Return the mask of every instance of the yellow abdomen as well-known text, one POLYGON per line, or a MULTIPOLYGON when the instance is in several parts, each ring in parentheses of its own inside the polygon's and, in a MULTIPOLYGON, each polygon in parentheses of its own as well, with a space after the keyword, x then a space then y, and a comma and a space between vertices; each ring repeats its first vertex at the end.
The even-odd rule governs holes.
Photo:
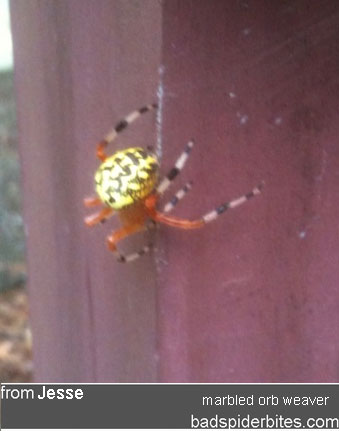
POLYGON ((149 154, 144 149, 136 147, 116 152, 113 156, 107 158, 99 167, 95 174, 96 191, 102 201, 111 208, 118 210, 140 201, 149 195, 153 190, 157 182, 158 168, 158 162, 154 155, 149 154))

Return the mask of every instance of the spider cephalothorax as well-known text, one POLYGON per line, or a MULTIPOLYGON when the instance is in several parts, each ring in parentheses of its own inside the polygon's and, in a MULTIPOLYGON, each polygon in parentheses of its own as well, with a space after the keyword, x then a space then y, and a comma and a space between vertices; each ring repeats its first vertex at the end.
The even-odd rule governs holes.
POLYGON ((155 104, 145 106, 138 110, 134 111, 118 123, 115 127, 97 146, 97 156, 102 162, 95 174, 95 186, 98 197, 84 199, 85 206, 89 207, 103 205, 101 211, 91 216, 86 217, 85 222, 89 227, 105 220, 112 215, 114 211, 118 212, 123 227, 109 235, 107 239, 108 246, 120 262, 129 262, 138 258, 150 250, 151 244, 146 245, 138 252, 125 256, 118 252, 117 243, 127 236, 152 226, 157 222, 184 229, 193 229, 201 227, 210 222, 226 211, 240 205, 261 192, 262 185, 257 186, 250 192, 236 199, 223 204, 194 221, 171 217, 167 215, 187 193, 191 187, 191 183, 187 183, 184 187, 180 189, 164 207, 163 213, 157 210, 157 203, 160 197, 167 189, 183 168, 194 145, 193 141, 188 142, 183 152, 177 160, 174 166, 162 180, 158 182, 159 165, 155 155, 149 151, 138 147, 129 148, 125 150, 118 151, 110 157, 105 154, 105 147, 114 140, 119 133, 142 114, 157 108, 155 104))

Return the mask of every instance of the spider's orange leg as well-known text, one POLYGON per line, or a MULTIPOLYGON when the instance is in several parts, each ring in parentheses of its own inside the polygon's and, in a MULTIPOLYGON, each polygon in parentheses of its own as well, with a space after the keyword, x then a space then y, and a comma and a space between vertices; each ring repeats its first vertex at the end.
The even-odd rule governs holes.
POLYGON ((107 156, 105 152, 105 149, 109 142, 105 139, 104 139, 98 143, 97 146, 96 156, 103 162, 106 160, 107 156))
POLYGON ((192 220, 180 219, 182 218, 172 217, 168 216, 163 213, 154 210, 149 212, 149 214, 152 219, 157 222, 161 223, 174 227, 184 229, 194 229, 198 228, 203 227, 205 223, 203 219, 199 219, 191 221, 192 220))
POLYGON ((157 104, 149 104, 151 105, 146 105, 137 110, 133 111, 124 118, 117 123, 113 129, 103 140, 98 143, 96 155, 101 161, 105 161, 107 157, 105 150, 108 144, 112 143, 116 138, 120 132, 121 132, 125 129, 133 122, 143 114, 152 110, 157 109, 157 104))
POLYGON ((113 211, 113 209, 108 207, 105 207, 99 212, 92 215, 86 217, 84 221, 87 226, 91 227, 99 223, 100 222, 102 222, 111 215, 112 215, 113 211))
POLYGON ((102 201, 97 197, 86 197, 88 198, 84 198, 83 202, 84 206, 89 208, 101 205, 102 203, 102 201))
POLYGON ((137 224, 132 224, 124 227, 114 232, 107 237, 107 243, 108 247, 114 254, 117 260, 122 263, 125 263, 133 261, 137 259, 148 252, 149 252, 152 246, 151 244, 145 246, 140 250, 138 252, 127 255, 126 256, 120 253, 117 248, 117 243, 128 236, 138 232, 145 229, 144 223, 139 223, 137 224))
POLYGON ((144 203, 146 212, 151 219, 157 222, 169 225, 175 227, 185 229, 193 229, 202 227, 204 225, 204 221, 201 219, 192 221, 168 216, 163 213, 156 210, 156 204, 158 200, 158 194, 153 194, 146 198, 144 203))
POLYGON ((263 186, 263 183, 254 188, 252 191, 238 198, 220 205, 219 207, 207 213, 200 218, 192 221, 178 218, 174 217, 170 217, 162 213, 157 211, 155 207, 157 199, 156 195, 152 195, 146 199, 145 204, 146 210, 151 218, 155 221, 172 226, 173 227, 184 229, 194 229, 199 228, 210 222, 215 220, 216 218, 229 209, 232 209, 244 203, 253 197, 261 193, 261 190, 263 186))

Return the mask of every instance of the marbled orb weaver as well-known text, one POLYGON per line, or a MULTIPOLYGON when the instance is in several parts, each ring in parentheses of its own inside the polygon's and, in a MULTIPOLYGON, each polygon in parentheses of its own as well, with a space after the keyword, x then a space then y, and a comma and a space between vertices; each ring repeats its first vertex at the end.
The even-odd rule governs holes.
POLYGON ((192 187, 190 182, 180 189, 164 207, 163 212, 157 211, 157 204, 160 198, 183 168, 194 145, 194 141, 190 140, 174 166, 162 180, 158 181, 159 164, 156 155, 150 150, 134 147, 119 151, 108 157, 105 152, 106 146, 114 141, 117 136, 141 115, 157 108, 156 104, 144 106, 138 110, 134 111, 118 122, 114 128, 103 140, 98 143, 96 155, 102 162, 95 174, 95 181, 97 196, 83 199, 86 207, 102 206, 100 211, 85 218, 85 222, 89 227, 105 221, 117 211, 123 226, 107 237, 108 248, 113 252, 119 262, 132 262, 151 250, 152 244, 147 245, 137 252, 125 256, 118 251, 117 243, 124 238, 137 232, 155 226, 157 222, 183 229, 192 229, 199 228, 212 221, 227 210, 237 207, 261 192, 262 184, 243 196, 221 205, 194 221, 167 216, 192 187))

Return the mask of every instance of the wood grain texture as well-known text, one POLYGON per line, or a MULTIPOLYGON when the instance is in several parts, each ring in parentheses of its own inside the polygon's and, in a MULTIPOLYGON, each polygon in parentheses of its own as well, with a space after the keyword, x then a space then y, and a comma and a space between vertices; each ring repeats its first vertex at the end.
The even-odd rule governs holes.
MULTIPOLYGON (((94 193, 93 176, 98 163, 95 157, 95 145, 120 117, 140 106, 154 101, 156 94, 160 48, 160 11, 158 3, 150 1, 84 1, 70 0, 52 1, 12 1, 12 21, 15 50, 15 63, 23 179, 32 326, 34 338, 35 380, 41 381, 153 381, 156 375, 155 338, 155 280, 152 259, 148 257, 130 267, 118 264, 106 248, 105 237, 117 223, 111 222, 90 230, 82 222, 88 212, 82 205, 82 198, 94 193)), ((150 115, 122 136, 117 145, 148 145, 155 138, 154 117, 150 115)), ((126 249, 133 249, 142 239, 134 238, 125 243, 126 249)))
POLYGON ((192 138, 197 142, 182 181, 193 180, 193 189, 176 214, 195 217, 217 204, 246 192, 263 179, 266 184, 263 194, 229 213, 199 232, 183 232, 164 230, 160 236, 165 261, 160 274, 160 380, 165 381, 210 382, 338 382, 339 268, 338 264, 339 168, 338 122, 339 58, 339 4, 334 1, 313 2, 305 1, 179 1, 165 1, 163 16, 164 107, 164 158, 166 162, 174 158, 186 141, 192 138))

